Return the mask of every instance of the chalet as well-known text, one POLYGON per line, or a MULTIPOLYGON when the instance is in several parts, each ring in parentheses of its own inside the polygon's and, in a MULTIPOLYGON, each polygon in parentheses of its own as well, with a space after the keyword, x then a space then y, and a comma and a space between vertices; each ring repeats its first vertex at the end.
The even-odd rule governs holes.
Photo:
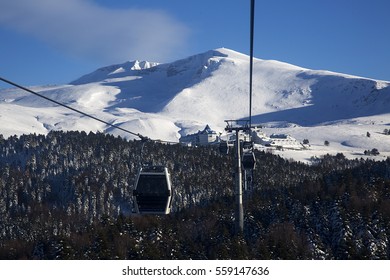
POLYGON ((182 136, 179 140, 180 143, 187 144, 195 146, 200 145, 208 145, 214 143, 218 140, 218 136, 216 132, 215 131, 211 129, 209 125, 205 125, 207 126, 201 131, 200 130, 196 133, 192 134, 189 134, 185 136, 182 136))

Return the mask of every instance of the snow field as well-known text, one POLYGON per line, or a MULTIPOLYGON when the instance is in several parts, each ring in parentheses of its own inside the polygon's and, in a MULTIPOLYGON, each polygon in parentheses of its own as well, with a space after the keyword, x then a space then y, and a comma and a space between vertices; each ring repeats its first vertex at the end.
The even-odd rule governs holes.
MULTIPOLYGON (((31 88, 41 94, 136 133, 155 139, 177 142, 181 136, 197 132, 209 124, 213 130, 223 133, 226 119, 236 119, 247 118, 249 111, 249 56, 227 49, 222 48, 213 50, 170 63, 164 64, 136 61, 104 67, 84 76, 68 85, 37 87, 31 88)), ((390 129, 390 83, 327 71, 313 70, 303 68, 278 61, 254 59, 253 95, 252 104, 253 124, 264 124, 264 131, 269 135, 273 133, 282 133, 289 134, 300 142, 307 138, 310 142, 310 147, 302 151, 271 151, 285 157, 308 162, 312 156, 320 156, 327 153, 334 154, 341 152, 352 158, 357 157, 364 157, 364 150, 376 148, 381 154, 374 158, 381 159, 390 155, 390 136, 383 134, 384 129, 390 129), (370 132, 370 138, 365 135, 370 132)), ((46 133, 52 129, 65 130, 104 131, 132 139, 134 137, 61 107, 48 101, 17 89, 0 90, 0 132, 4 137, 29 133, 46 133)))

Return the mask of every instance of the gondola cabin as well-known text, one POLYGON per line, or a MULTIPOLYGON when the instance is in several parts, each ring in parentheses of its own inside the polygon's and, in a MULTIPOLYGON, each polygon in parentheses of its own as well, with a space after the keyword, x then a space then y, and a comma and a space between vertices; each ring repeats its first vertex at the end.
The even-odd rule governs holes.
POLYGON ((229 150, 228 143, 224 141, 221 141, 219 144, 219 152, 222 154, 228 154, 229 150))
POLYGON ((249 151, 250 152, 244 152, 242 158, 242 165, 243 169, 248 170, 253 169, 251 170, 255 169, 256 161, 255 156, 253 152, 249 151))
POLYGON ((167 167, 163 166, 146 166, 141 168, 138 174, 133 194, 135 203, 135 212, 141 214, 169 214, 171 210, 172 195, 171 180, 167 167))

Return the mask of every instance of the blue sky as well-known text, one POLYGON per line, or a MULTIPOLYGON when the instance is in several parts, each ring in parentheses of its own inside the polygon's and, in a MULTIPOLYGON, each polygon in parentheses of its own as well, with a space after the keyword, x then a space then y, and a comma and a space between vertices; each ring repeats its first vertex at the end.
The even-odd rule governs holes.
MULTIPOLYGON (((169 62, 223 46, 249 55, 249 0, 79 0, 0 0, 0 76, 25 85, 61 84, 69 82, 100 67, 135 59, 162 62, 169 62)), ((255 57, 265 59, 273 59, 308 68, 334 71, 366 77, 390 81, 390 0, 328 0, 324 1, 304 0, 256 0, 255 21, 255 57)), ((0 87, 7 87, 3 83, 0 87)))

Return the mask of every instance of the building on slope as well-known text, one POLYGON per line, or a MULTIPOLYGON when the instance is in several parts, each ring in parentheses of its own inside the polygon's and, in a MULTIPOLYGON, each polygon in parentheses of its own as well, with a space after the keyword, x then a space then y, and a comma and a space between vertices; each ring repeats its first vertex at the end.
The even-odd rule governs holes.
MULTIPOLYGON (((285 149, 289 149, 300 150, 305 148, 301 143, 291 136, 287 134, 273 134, 268 136, 264 133, 260 127, 252 128, 252 137, 245 132, 240 132, 239 137, 240 141, 251 141, 251 138, 254 144, 258 144, 265 147, 271 147, 285 149)), ((233 133, 228 133, 223 137, 218 135, 215 131, 211 129, 209 125, 205 125, 207 126, 202 130, 200 130, 196 133, 183 136, 179 139, 179 142, 186 145, 195 146, 202 146, 216 144, 222 141, 226 141, 229 146, 233 146, 235 141, 236 137, 233 133), (227 140, 221 140, 225 138, 227 140)))
POLYGON ((207 126, 201 131, 200 130, 196 133, 183 136, 179 139, 179 142, 185 144, 193 146, 204 145, 209 145, 217 142, 218 141, 218 137, 217 133, 213 130, 211 129, 209 125, 205 125, 207 126))
POLYGON ((252 131, 252 138, 254 143, 262 145, 262 146, 279 148, 288 149, 292 149, 299 150, 304 149, 304 146, 297 140, 291 136, 287 134, 272 134, 268 136, 260 129, 256 129, 252 131))

